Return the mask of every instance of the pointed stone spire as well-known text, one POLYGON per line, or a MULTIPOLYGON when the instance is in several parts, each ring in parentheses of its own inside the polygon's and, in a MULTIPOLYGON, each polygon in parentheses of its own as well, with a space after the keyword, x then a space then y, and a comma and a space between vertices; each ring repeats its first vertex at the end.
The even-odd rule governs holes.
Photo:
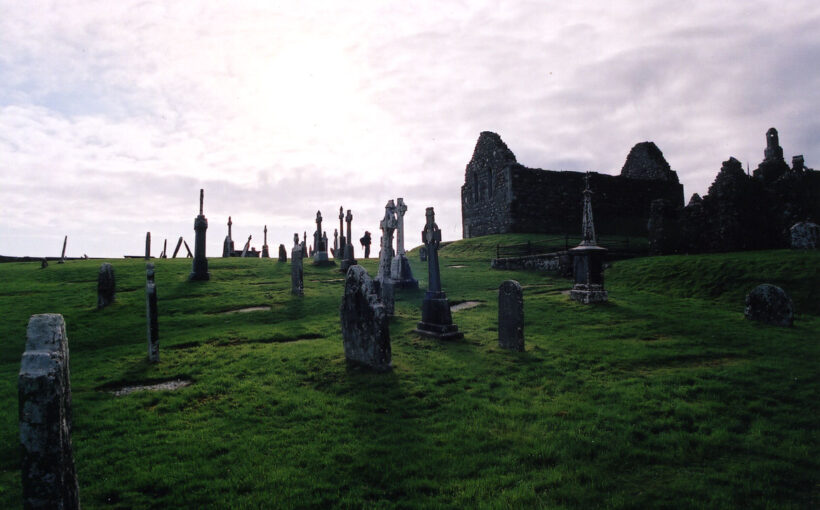
POLYGON ((594 225, 591 201, 593 193, 590 188, 589 180, 591 175, 587 171, 585 178, 585 188, 583 192, 582 230, 582 239, 581 246, 597 246, 597 241, 594 225))

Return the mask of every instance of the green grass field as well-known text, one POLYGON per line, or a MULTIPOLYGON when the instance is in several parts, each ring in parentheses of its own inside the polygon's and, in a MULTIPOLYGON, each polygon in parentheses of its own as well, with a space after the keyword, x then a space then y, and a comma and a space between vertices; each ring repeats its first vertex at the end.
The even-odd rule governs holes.
MULTIPOLYGON (((344 280, 336 268, 305 268, 305 297, 290 296, 289 266, 270 259, 210 259, 211 282, 187 283, 190 260, 155 260, 160 317, 160 364, 146 363, 145 261, 113 259, 118 291, 115 305, 95 310, 98 261, 74 261, 40 270, 38 262, 0 265, 0 509, 21 507, 16 383, 29 315, 54 311, 65 316, 70 347, 74 418, 74 449, 83 508, 325 508, 815 508, 820 506, 819 390, 820 332, 820 252, 777 251, 633 259, 617 262, 606 272, 610 303, 583 307, 562 294, 572 283, 546 274, 489 270, 495 245, 517 243, 516 236, 493 236, 450 244, 441 251, 443 287, 451 301, 479 300, 482 305, 452 314, 465 336, 464 341, 441 343, 413 335, 424 290, 399 292, 391 328, 394 371, 377 375, 345 364, 338 316, 344 280), (794 328, 773 328, 743 319, 743 295, 763 281, 783 286, 793 297, 798 314, 794 328), (526 351, 518 354, 497 348, 497 286, 508 278, 524 285, 526 351), (175 391, 139 392, 116 398, 108 390, 125 384, 167 380, 189 378, 194 384, 175 391), (254 306, 270 306, 269 311, 223 313, 254 306)), ((426 288, 426 266, 411 252, 414 273, 426 288)), ((377 260, 361 263, 373 275, 377 260)))

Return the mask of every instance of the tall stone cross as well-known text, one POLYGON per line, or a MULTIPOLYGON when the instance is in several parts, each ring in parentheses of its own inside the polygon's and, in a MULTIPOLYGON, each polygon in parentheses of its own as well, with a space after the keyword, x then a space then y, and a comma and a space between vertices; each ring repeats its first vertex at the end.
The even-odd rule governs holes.
POLYGON ((266 225, 265 225, 263 230, 264 234, 264 245, 267 245, 267 234, 268 230, 266 225))
POLYGON ((380 222, 380 228, 383 232, 381 240, 380 256, 380 260, 377 278, 378 281, 383 282, 390 279, 392 259, 392 244, 394 231, 397 225, 396 214, 396 206, 391 198, 385 206, 385 213, 384 217, 380 222))
POLYGON ((352 245, 351 228, 351 226, 353 218, 352 211, 347 209, 347 213, 345 219, 347 226, 346 234, 347 233, 346 239, 346 243, 352 245))
POLYGON ((587 171, 585 178, 585 184, 586 186, 583 192, 582 230, 582 246, 597 246, 597 241, 594 227, 591 201, 593 193, 590 188, 589 179, 590 181, 590 173, 587 171))
POLYGON ((204 189, 200 189, 199 209, 199 215, 203 215, 204 195, 204 189))
POLYGON ((429 206, 426 210, 426 224, 422 234, 422 241, 427 249, 428 273, 428 293, 441 292, 441 281, 437 254, 441 240, 441 232, 434 219, 434 208, 429 206))
POLYGON ((403 219, 406 212, 407 208, 402 198, 398 198, 396 208, 398 223, 396 237, 397 252, 396 255, 400 257, 405 255, 404 242, 404 223, 403 219))
POLYGON ((194 225, 195 235, 195 245, 192 268, 192 271, 189 276, 189 280, 209 280, 208 263, 206 256, 206 232, 208 224, 207 220, 203 213, 203 209, 204 189, 200 189, 200 213, 195 219, 194 225))
POLYGON ((339 222, 340 245, 342 248, 342 253, 344 253, 344 247, 346 243, 345 239, 344 228, 344 210, 342 206, 340 206, 339 213, 339 222))
POLYGON ((316 251, 325 251, 325 249, 321 246, 322 242, 322 216, 320 211, 317 211, 316 218, 316 223, 317 227, 315 239, 314 243, 314 247, 316 251))

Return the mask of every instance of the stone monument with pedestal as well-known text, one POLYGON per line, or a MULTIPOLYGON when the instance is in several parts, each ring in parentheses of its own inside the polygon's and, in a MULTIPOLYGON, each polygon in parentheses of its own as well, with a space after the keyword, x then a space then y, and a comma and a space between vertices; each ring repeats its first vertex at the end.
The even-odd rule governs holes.
POLYGON ((223 243, 223 250, 222 257, 232 257, 234 250, 234 243, 232 239, 232 220, 229 215, 228 224, 228 233, 223 243))
POLYGON ((396 205, 397 220, 396 239, 396 254, 391 263, 391 267, 390 276, 396 286, 400 288, 407 288, 418 289, 418 281, 414 278, 410 264, 405 252, 404 243, 404 223, 403 219, 406 212, 407 208, 402 198, 398 198, 396 205))
POLYGON ((263 230, 264 234, 264 240, 261 255, 262 258, 270 258, 269 249, 267 242, 267 226, 265 225, 263 230))
POLYGON ((382 234, 380 245, 379 264, 378 272, 376 278, 380 283, 391 282, 391 268, 393 256, 392 242, 394 232, 398 225, 398 221, 396 215, 396 206, 391 198, 385 206, 385 213, 384 217, 380 222, 380 227, 382 234))
POLYGON ((346 274, 346 271, 352 266, 357 264, 354 255, 354 246, 353 248, 351 233, 353 216, 351 210, 347 210, 347 213, 345 219, 347 227, 347 235, 341 237, 345 241, 344 250, 344 257, 341 266, 342 272, 346 274))
POLYGON ((304 243, 300 243, 298 233, 294 233, 294 245, 291 251, 291 277, 292 283, 291 294, 298 296, 303 296, 303 257, 301 252, 304 243))
POLYGON ((607 250, 597 245, 592 213, 591 198, 593 193, 589 187, 589 173, 587 173, 585 190, 583 192, 582 233, 582 241, 578 246, 569 250, 573 260, 573 271, 575 283, 570 293, 570 299, 586 304, 608 301, 608 292, 604 290, 603 271, 603 261, 607 250))
POLYGON ((339 249, 335 255, 335 258, 340 261, 344 260, 346 244, 349 240, 345 238, 344 223, 344 217, 345 219, 344 211, 342 206, 340 206, 339 213, 339 241, 338 243, 339 249))
POLYGON ((320 211, 317 211, 316 216, 316 231, 314 234, 314 242, 313 265, 325 266, 330 265, 335 265, 334 261, 330 260, 327 250, 327 240, 326 236, 323 236, 322 223, 322 216, 320 211))
POLYGON ((207 220, 203 213, 204 190, 200 189, 200 213, 196 218, 194 223, 195 235, 195 245, 192 271, 189 276, 189 280, 210 280, 210 275, 208 268, 208 262, 206 256, 206 232, 208 224, 207 220))
POLYGON ((434 220, 434 209, 430 206, 426 211, 426 225, 422 235, 422 240, 428 250, 428 288, 422 303, 422 318, 414 332, 424 336, 440 339, 461 339, 463 335, 452 321, 452 317, 448 299, 441 289, 440 271, 437 252, 441 241, 441 232, 434 220))

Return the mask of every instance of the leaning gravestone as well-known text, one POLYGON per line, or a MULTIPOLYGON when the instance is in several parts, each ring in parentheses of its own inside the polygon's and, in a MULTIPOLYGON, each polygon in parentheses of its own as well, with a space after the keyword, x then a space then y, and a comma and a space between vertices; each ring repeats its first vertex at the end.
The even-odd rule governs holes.
POLYGON ((64 320, 61 314, 32 315, 28 323, 26 349, 23 353, 18 383, 20 441, 22 448, 21 474, 23 490, 23 508, 80 509, 79 492, 74 462, 71 437, 72 429, 72 410, 68 343, 64 320))
POLYGON ((517 281, 509 280, 502 283, 499 288, 498 307, 498 337, 499 347, 517 351, 524 351, 524 337, 523 333, 524 317, 524 312, 523 291, 521 286, 517 281))
POLYGON ((115 296, 115 280, 113 268, 110 263, 103 263, 100 268, 98 276, 98 295, 97 308, 100 309, 105 307, 114 302, 115 296))
POLYGON ((291 251, 291 277, 292 283, 291 294, 298 296, 303 296, 303 257, 302 252, 304 243, 300 244, 298 234, 294 234, 294 246, 291 251))
POLYGON ((820 226, 811 222, 798 222, 790 228, 791 240, 791 247, 795 249, 817 249, 820 245, 820 226))
POLYGON ((146 266, 147 271, 146 296, 147 337, 148 343, 148 361, 154 363, 159 362, 158 318, 157 303, 157 296, 154 275, 154 265, 149 262, 146 266))
POLYGON ((279 246, 278 255, 278 262, 282 262, 283 263, 287 262, 287 253, 284 244, 280 244, 279 246))
POLYGON ((792 326, 793 322, 793 306, 792 301, 784 290, 776 286, 768 284, 761 284, 754 289, 746 296, 745 303, 745 317, 748 319, 762 322, 768 324, 780 326, 792 326))
POLYGON ((391 351, 388 314, 379 297, 375 282, 370 278, 365 269, 358 265, 354 265, 349 268, 346 276, 344 293, 340 313, 343 342, 346 359, 366 366, 377 371, 388 371, 391 367, 391 351))

